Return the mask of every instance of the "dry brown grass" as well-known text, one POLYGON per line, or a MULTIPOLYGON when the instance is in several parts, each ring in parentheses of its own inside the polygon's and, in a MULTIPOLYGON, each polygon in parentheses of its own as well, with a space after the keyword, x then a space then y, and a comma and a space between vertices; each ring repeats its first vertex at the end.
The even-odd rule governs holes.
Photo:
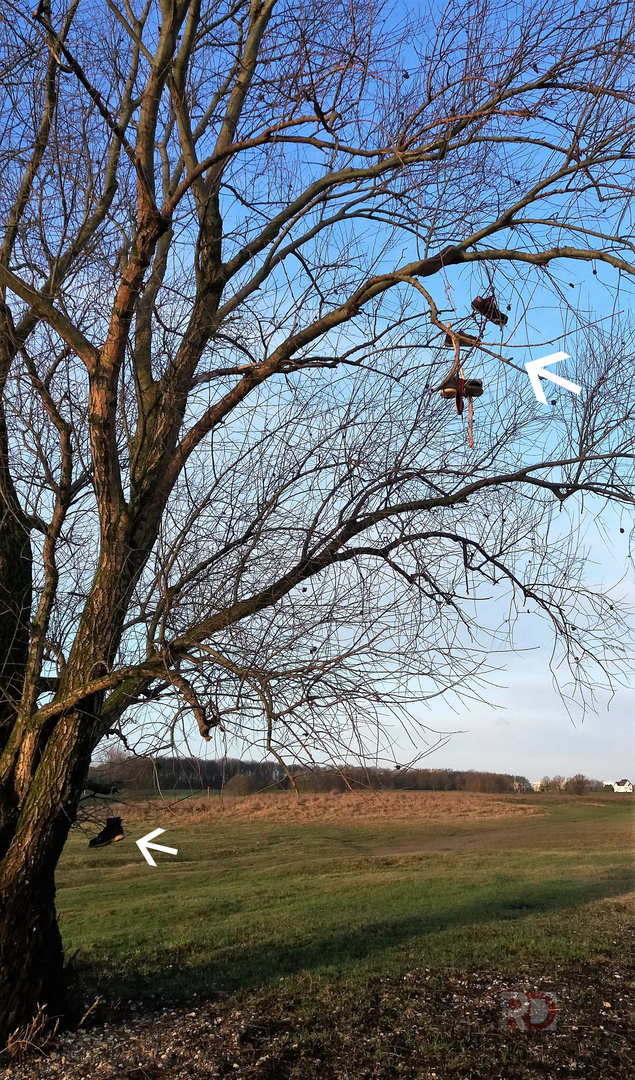
MULTIPOLYGON (((299 797, 289 792, 258 794, 245 797, 197 798, 169 804, 170 812, 181 818, 252 820, 286 823, 323 823, 344 824, 396 820, 422 821, 459 820, 491 820, 522 816, 543 815, 544 809, 519 797, 460 792, 390 792, 304 794, 299 797)), ((160 803, 155 801, 135 805, 135 817, 156 816, 160 803)), ((126 811, 129 817, 132 807, 127 806, 126 811)))
POLYGON ((46 1012, 46 1006, 38 1005, 36 1014, 28 1024, 17 1028, 9 1037, 6 1045, 0 1052, 0 1057, 15 1063, 22 1064, 34 1051, 44 1053, 47 1046, 55 1045, 59 1022, 58 1018, 52 1027, 46 1012))

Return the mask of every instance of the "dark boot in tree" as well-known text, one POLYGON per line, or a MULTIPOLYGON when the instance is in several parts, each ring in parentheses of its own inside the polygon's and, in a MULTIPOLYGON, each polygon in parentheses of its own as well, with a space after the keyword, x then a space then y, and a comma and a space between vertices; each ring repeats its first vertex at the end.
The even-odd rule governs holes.
POLYGON ((124 839, 124 833, 121 818, 117 817, 115 818, 108 818, 104 829, 95 837, 89 841, 89 847, 101 847, 106 846, 112 842, 116 842, 124 839))
POLYGON ((440 389, 441 396, 447 398, 455 398, 456 411, 460 416, 463 411, 463 398, 465 381, 461 375, 451 375, 443 383, 440 389))
POLYGON ((463 411, 463 397, 469 398, 480 397, 484 393, 482 380, 476 379, 465 379, 460 375, 456 374, 450 376, 441 384, 440 391, 441 396, 445 398, 454 398, 457 412, 460 416, 463 411))
POLYGON ((477 296, 472 302, 472 307, 476 312, 495 324, 500 327, 506 326, 508 320, 508 316, 502 313, 498 307, 494 295, 484 298, 477 296))
POLYGON ((470 348, 479 344, 479 338, 462 331, 456 331, 453 337, 450 333, 446 333, 444 344, 446 348, 454 348, 454 337, 458 338, 460 348, 470 348))
POLYGON ((443 382, 440 388, 440 393, 443 398, 455 398, 457 394, 462 395, 463 391, 463 386, 464 380, 458 375, 451 375, 443 382))

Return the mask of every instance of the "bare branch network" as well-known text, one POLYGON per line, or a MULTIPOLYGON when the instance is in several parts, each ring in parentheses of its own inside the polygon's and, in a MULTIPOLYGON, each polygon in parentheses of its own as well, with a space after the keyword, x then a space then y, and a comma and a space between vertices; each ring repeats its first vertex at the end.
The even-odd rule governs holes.
POLYGON ((503 2, 455 3, 401 23, 384 4, 166 0, 42 0, 37 6, 6 0, 0 22, 2 44, 0 318, 0 601, 3 611, 0 722, 0 780, 16 817, 58 755, 85 761, 108 732, 128 730, 153 752, 188 743, 193 715, 201 735, 239 736, 285 761, 388 753, 391 736, 385 718, 450 692, 467 701, 482 698, 523 610, 539 612, 553 631, 555 672, 564 661, 571 696, 617 677, 629 650, 625 609, 586 582, 580 523, 610 503, 633 507, 633 335, 625 315, 635 266, 632 222, 635 10, 620 0, 579 12, 566 3, 525 4, 512 16, 503 2), (532 397, 522 365, 531 350, 566 335, 584 392, 545 415, 532 397), (437 388, 464 366, 485 375, 486 393, 470 411, 470 437, 437 388), (507 314, 495 324, 471 311, 469 299, 481 293, 497 297, 507 314))

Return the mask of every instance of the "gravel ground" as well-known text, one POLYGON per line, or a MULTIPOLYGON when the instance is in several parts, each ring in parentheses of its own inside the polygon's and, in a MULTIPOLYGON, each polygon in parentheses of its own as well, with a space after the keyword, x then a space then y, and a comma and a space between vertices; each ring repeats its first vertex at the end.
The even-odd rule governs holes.
POLYGON ((0 1080, 87 1080, 116 1077, 125 1080, 197 1080, 230 1076, 253 1080, 381 1080, 402 1077, 418 1080, 523 1080, 530 1077, 596 1080, 630 1080, 635 1074, 635 967, 583 963, 556 968, 548 977, 524 971, 513 978, 493 971, 441 977, 417 968, 400 978, 371 979, 360 997, 359 986, 321 982, 314 992, 296 984, 220 1000, 192 1003, 187 1007, 161 1007, 151 1011, 132 1002, 103 1005, 77 1030, 58 1034, 43 1047, 33 1046, 26 1059, 0 1068, 0 1080), (503 1030, 500 991, 513 989, 554 991, 561 1007, 555 1030, 522 1033, 503 1030))

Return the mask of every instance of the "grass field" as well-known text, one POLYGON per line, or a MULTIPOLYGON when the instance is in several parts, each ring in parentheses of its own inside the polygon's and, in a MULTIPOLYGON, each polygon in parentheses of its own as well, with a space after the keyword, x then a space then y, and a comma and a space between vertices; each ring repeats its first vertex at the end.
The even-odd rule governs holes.
POLYGON ((390 793, 384 796, 312 796, 299 809, 289 795, 234 800, 223 808, 183 804, 178 813, 128 808, 126 841, 101 850, 89 850, 84 835, 71 834, 58 874, 58 904, 64 941, 90 982, 92 968, 117 995, 185 997, 195 991, 232 990, 299 973, 353 973, 363 979, 370 972, 395 971, 414 961, 425 966, 514 968, 525 964, 621 954, 613 934, 615 911, 630 902, 633 888, 633 803, 626 797, 499 797, 446 793, 390 793), (176 857, 158 854, 156 870, 144 862, 133 840, 155 827, 167 829, 157 841, 179 849, 176 857))
POLYGON ((187 800, 168 808, 145 800, 122 809, 127 839, 102 850, 88 849, 86 835, 72 831, 58 872, 58 907, 65 946, 80 977, 88 1001, 97 994, 145 1009, 219 1001, 229 1024, 240 1025, 248 1011, 267 1020, 252 1023, 253 1062, 231 1057, 224 1042, 218 1052, 228 1068, 186 1075, 382 1077, 504 1077, 552 1074, 536 1057, 537 1074, 527 1070, 537 1052, 520 1042, 501 1050, 491 994, 501 985, 548 985, 568 997, 579 1021, 569 1019, 572 1050, 563 1035, 541 1036, 546 1063, 564 1054, 557 1076, 580 1076, 569 1060, 583 1060, 586 1077, 631 1076, 619 1035, 625 1022, 612 990, 635 990, 633 966, 633 800, 626 796, 496 796, 422 792, 358 796, 304 796, 301 806, 286 794, 231 800, 187 800), (475 1023, 464 1028, 465 995, 482 1004, 487 996, 489 1042, 480 1046, 481 1069, 473 1068, 475 1023), (133 841, 158 826, 167 831, 156 841, 178 849, 178 857, 156 854, 158 868, 147 866, 133 841), (578 1031, 596 1031, 599 1041, 620 1020, 594 1066, 594 1049, 582 1050, 578 1031), (353 1034, 364 1027, 370 1044, 365 1050, 353 1034), (501 1054, 509 1056, 507 1071, 499 1072, 501 1054))

